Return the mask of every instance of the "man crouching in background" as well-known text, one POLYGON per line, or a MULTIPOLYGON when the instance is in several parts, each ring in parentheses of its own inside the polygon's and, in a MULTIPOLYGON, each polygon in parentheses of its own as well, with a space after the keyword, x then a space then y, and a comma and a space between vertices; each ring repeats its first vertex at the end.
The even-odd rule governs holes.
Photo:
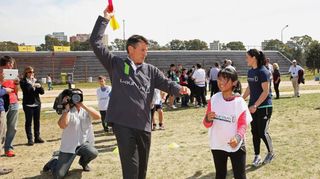
POLYGON ((57 158, 53 158, 44 166, 43 170, 44 172, 51 171, 54 178, 62 178, 66 175, 76 156, 76 155, 80 156, 79 164, 83 167, 83 171, 90 171, 90 166, 89 168, 88 163, 97 157, 98 153, 97 149, 94 146, 94 137, 91 119, 100 120, 101 117, 98 111, 91 107, 87 106, 81 102, 75 104, 71 106, 67 101, 68 96, 63 98, 64 103, 67 103, 58 122, 59 127, 63 130, 61 141, 60 151, 57 158))

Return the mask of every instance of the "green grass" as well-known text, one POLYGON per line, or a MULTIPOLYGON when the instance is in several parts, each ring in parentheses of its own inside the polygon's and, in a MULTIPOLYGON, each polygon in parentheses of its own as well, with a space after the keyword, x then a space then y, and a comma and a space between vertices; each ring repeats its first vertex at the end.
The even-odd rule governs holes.
MULTIPOLYGON (((319 121, 320 117, 320 94, 307 94, 297 98, 284 98, 273 101, 274 107, 270 125, 270 131, 276 155, 275 159, 272 163, 256 169, 249 166, 247 168, 247 177, 257 179, 264 178, 269 179, 316 178, 320 178, 320 163, 318 162, 320 154, 320 141, 319 143, 320 129, 319 121)), ((170 178, 176 179, 210 178, 214 178, 214 167, 211 154, 208 143, 208 135, 207 131, 202 124, 202 119, 205 112, 205 108, 191 108, 186 110, 180 109, 174 111, 170 110, 164 113, 166 130, 162 131, 156 131, 152 133, 152 141, 147 178, 157 179, 170 178), (174 142, 181 146, 176 149, 169 149, 168 145, 174 142)), ((22 112, 20 112, 17 136, 15 140, 16 145, 15 150, 18 155, 14 158, 1 158, 1 165, 14 168, 14 173, 0 177, 3 178, 47 178, 51 175, 45 174, 41 175, 39 172, 42 168, 44 163, 50 159, 51 153, 59 148, 61 132, 57 125, 57 121, 59 116, 54 113, 47 113, 44 110, 41 115, 41 136, 48 141, 43 144, 30 147, 24 145, 26 141, 24 130, 24 117, 22 112)), ((71 172, 67 178, 121 178, 121 172, 120 163, 118 155, 112 152, 116 145, 114 136, 104 134, 100 123, 94 124, 96 140, 96 146, 100 153, 97 159, 90 164, 93 170, 92 172, 79 172, 80 167, 77 163, 78 157, 71 168, 71 172)), ((252 161, 253 155, 252 138, 249 127, 247 134, 247 166, 252 161)), ((228 166, 228 178, 232 178, 232 171, 229 159, 228 166)), ((261 146, 261 152, 263 158, 266 150, 262 141, 261 146)))

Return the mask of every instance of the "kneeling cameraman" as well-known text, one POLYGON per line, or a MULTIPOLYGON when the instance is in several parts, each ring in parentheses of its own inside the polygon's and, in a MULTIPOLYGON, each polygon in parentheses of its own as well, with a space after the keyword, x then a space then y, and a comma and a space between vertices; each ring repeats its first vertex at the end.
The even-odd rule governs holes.
POLYGON ((97 157, 98 153, 97 149, 94 146, 94 137, 91 119, 97 120, 101 118, 100 113, 93 108, 87 106, 81 102, 74 103, 74 106, 70 101, 70 97, 66 95, 63 99, 64 105, 64 109, 60 118, 58 122, 59 127, 63 130, 61 141, 60 151, 58 157, 59 158, 53 158, 44 166, 43 171, 45 172, 51 170, 54 178, 62 178, 66 175, 76 156, 79 155, 80 157, 79 163, 82 167, 84 171, 90 171, 88 163, 97 157))

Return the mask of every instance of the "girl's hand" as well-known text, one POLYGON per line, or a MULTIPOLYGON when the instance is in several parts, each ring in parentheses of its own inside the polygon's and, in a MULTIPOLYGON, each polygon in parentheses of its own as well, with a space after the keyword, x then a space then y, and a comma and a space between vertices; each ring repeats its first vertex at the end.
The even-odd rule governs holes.
POLYGON ((249 109, 250 113, 252 113, 252 114, 256 112, 257 108, 256 106, 250 106, 249 109))
POLYGON ((238 141, 236 137, 232 137, 234 138, 231 138, 229 143, 228 143, 232 148, 236 148, 238 144, 238 141))
POLYGON ((212 122, 216 116, 215 112, 209 112, 206 117, 206 118, 208 122, 212 122))

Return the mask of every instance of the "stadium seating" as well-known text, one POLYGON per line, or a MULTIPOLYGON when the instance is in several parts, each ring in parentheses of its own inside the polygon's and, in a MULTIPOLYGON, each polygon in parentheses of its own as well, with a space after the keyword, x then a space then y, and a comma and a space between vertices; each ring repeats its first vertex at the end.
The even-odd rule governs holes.
MULTIPOLYGON (((22 75, 24 67, 31 65, 35 69, 37 78, 44 78, 49 73, 53 74, 53 78, 55 82, 59 82, 61 78, 61 73, 73 73, 74 81, 87 81, 89 77, 93 77, 94 82, 99 75, 107 75, 106 71, 96 57, 93 52, 65 52, 61 53, 43 52, 30 53, 14 52, 0 52, 0 56, 7 55, 14 57, 17 62, 17 67, 22 75)), ((245 58, 246 52, 244 51, 149 51, 146 62, 157 66, 161 71, 168 71, 170 64, 182 64, 184 68, 190 68, 199 62, 205 69, 209 69, 209 67, 213 66, 214 62, 219 62, 221 65, 225 59, 231 59, 239 74, 242 75, 246 75, 248 68, 245 58)), ((271 63, 277 62, 279 64, 281 73, 286 73, 290 65, 290 60, 288 59, 278 51, 265 51, 266 57, 270 57, 271 63)), ((112 52, 115 54, 124 57, 128 55, 124 52, 112 52)))

